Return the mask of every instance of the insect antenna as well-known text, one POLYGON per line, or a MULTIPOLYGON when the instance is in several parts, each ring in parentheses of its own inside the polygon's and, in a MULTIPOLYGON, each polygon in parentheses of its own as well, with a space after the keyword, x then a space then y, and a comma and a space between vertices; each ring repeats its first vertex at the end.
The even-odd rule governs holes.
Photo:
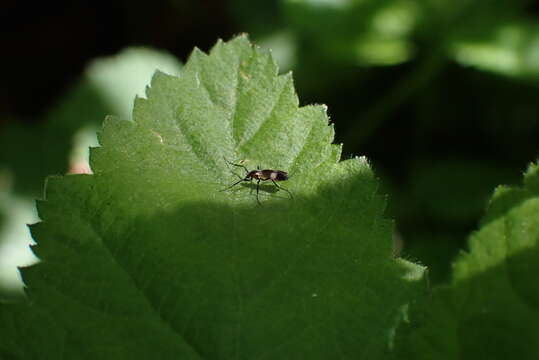
POLYGON ((247 175, 249 172, 249 171, 244 165, 240 164, 236 164, 229 161, 225 158, 223 156, 223 158, 225 161, 227 163, 234 166, 243 168, 245 171, 247 175))
MULTIPOLYGON (((221 190, 219 191, 224 191, 228 190, 233 187, 244 181, 249 181, 249 180, 248 176, 244 177, 242 177, 232 171, 230 172, 239 178, 239 180, 232 184, 221 190)), ((245 171, 247 176, 249 174, 249 170, 243 165, 233 163, 229 161, 225 158, 223 157, 226 163, 231 165, 243 168, 245 171)))

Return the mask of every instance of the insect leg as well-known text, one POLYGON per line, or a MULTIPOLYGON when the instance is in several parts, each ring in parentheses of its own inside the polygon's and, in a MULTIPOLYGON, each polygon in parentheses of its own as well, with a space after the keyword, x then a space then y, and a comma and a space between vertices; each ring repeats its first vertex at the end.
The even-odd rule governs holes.
POLYGON ((261 204, 259 200, 259 189, 260 179, 257 180, 256 195, 257 201, 259 205, 261 204))
POLYGON ((244 178, 237 174, 231 171, 231 173, 240 179, 244 180, 244 178))
POLYGON ((229 186, 219 191, 225 191, 233 187, 243 181, 248 181, 248 179, 247 178, 243 178, 241 179, 229 186))
POLYGON ((275 186, 279 189, 281 189, 285 191, 289 194, 290 198, 294 198, 293 197, 290 191, 283 187, 278 185, 275 181, 271 179, 271 180, 275 186))

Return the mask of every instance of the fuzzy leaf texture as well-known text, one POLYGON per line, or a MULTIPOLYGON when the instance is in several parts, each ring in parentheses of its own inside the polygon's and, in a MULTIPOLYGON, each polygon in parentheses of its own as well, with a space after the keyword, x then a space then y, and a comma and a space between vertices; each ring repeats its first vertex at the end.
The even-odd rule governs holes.
POLYGON ((435 289, 431 299, 416 304, 411 312, 409 323, 399 329, 397 339, 398 359, 440 359, 447 360, 484 358, 489 359, 535 359, 539 351, 539 288, 537 281, 539 266, 539 169, 537 165, 531 165, 524 178, 524 184, 521 188, 499 187, 492 198, 487 214, 479 230, 470 237, 469 244, 470 250, 459 257, 453 267, 453 279, 451 284, 435 289))
POLYGON ((177 77, 156 73, 147 92, 147 99, 136 98, 132 122, 108 117, 99 136, 101 147, 91 150, 91 166, 95 174, 48 178, 45 200, 37 204, 42 222, 31 227, 40 263, 22 270, 29 300, 28 304, 0 306, 4 326, 0 326, 0 359, 287 359, 379 358, 385 354, 404 305, 420 293, 422 268, 392 258, 391 222, 383 218, 385 198, 377 193, 378 183, 365 160, 355 159, 339 162, 341 146, 331 145, 334 135, 323 106, 299 107, 290 74, 280 75, 270 55, 253 47, 243 35, 226 43, 218 42, 208 56, 196 49, 177 77), (293 195, 293 199, 270 184, 261 187, 258 206, 252 184, 239 185, 227 191, 219 191, 238 179, 242 169, 228 166, 223 159, 287 171, 291 179, 282 183, 293 195))

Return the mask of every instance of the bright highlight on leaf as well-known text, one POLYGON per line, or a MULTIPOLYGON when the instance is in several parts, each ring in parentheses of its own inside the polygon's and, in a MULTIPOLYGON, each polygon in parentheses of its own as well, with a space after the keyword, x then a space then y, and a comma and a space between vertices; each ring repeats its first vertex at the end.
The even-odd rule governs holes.
POLYGON ((108 117, 99 136, 101 146, 91 151, 91 163, 94 174, 48 178, 45 200, 38 205, 42 222, 32 227, 36 254, 43 262, 23 270, 30 302, 25 305, 0 307, 0 316, 10 325, 0 329, 0 356, 35 360, 35 350, 47 333, 44 328, 54 328, 46 342, 48 353, 40 358, 115 359, 187 359, 378 358, 388 351, 394 328, 402 315, 404 306, 421 292, 422 267, 392 258, 391 223, 383 218, 385 200, 378 192, 378 183, 364 158, 339 162, 341 146, 331 145, 334 134, 323 106, 299 107, 290 74, 280 75, 272 57, 252 46, 243 35, 226 43, 218 42, 208 55, 196 49, 177 77, 156 73, 144 99, 136 99, 132 122, 108 117), (249 185, 225 192, 218 191, 238 179, 223 159, 287 172, 291 175, 285 186, 295 195, 293 200, 272 185, 262 186, 259 206, 249 185))

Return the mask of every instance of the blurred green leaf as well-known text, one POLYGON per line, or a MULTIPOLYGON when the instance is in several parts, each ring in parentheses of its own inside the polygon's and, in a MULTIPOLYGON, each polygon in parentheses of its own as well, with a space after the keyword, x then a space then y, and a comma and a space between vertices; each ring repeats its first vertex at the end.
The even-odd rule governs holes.
POLYGON ((299 107, 290 74, 280 75, 270 55, 252 47, 244 36, 225 43, 219 42, 207 55, 195 49, 179 78, 156 72, 145 99, 136 99, 133 122, 109 117, 99 135, 101 147, 92 150, 92 174, 48 178, 46 200, 38 204, 42 222, 31 228, 38 245, 33 249, 42 262, 23 271, 30 301, 21 318, 10 316, 10 308, 0 308, 0 312, 15 325, 0 329, 0 355, 35 359, 20 349, 35 349, 37 339, 46 336, 43 327, 53 327, 48 350, 61 348, 63 358, 98 359, 258 358, 263 359, 296 358, 325 359, 340 357, 378 358, 386 352, 404 305, 421 292, 423 267, 392 258, 391 222, 383 218, 385 198, 378 194, 378 183, 364 158, 339 162, 341 146, 331 145, 334 134, 323 106, 299 107), (250 183, 225 192, 218 191, 237 179, 222 158, 287 171, 292 175, 285 185, 293 194, 293 200, 270 184, 261 188, 261 205, 257 205, 250 183), (21 325, 17 321, 51 318, 21 325))
POLYGON ((267 36, 260 37, 257 42, 260 46, 262 48, 272 52, 272 55, 280 65, 281 70, 291 70, 295 65, 297 52, 296 45, 296 40, 292 33, 287 31, 277 31, 267 36))
POLYGON ((415 50, 409 38, 417 22, 420 9, 415 2, 406 0, 378 1, 371 0, 363 1, 350 0, 340 1, 296 0, 284 0, 283 4, 285 13, 290 25, 301 35, 304 41, 312 40, 312 45, 319 50, 318 56, 331 58, 333 62, 350 63, 364 65, 392 65, 400 63, 409 59, 415 50))
POLYGON ((105 115, 113 114, 125 119, 131 119, 132 114, 133 100, 137 95, 143 95, 146 87, 150 82, 152 75, 157 70, 173 75, 179 74, 181 65, 175 57, 165 52, 147 48, 139 47, 135 48, 128 48, 114 56, 96 59, 88 67, 85 73, 85 81, 99 93, 106 107, 107 113, 95 113, 99 123, 105 115))
POLYGON ((31 252, 29 246, 31 242, 31 237, 27 225, 38 220, 33 201, 14 194, 11 189, 11 184, 12 180, 9 173, 5 172, 0 172, 0 300, 7 300, 22 296, 23 293, 22 284, 17 266, 29 265, 35 262, 35 257, 31 252))
POLYGON ((539 330, 538 324, 539 290, 535 276, 539 270, 539 167, 533 164, 525 175, 523 188, 499 187, 496 192, 480 229, 470 237, 470 250, 459 257, 453 268, 453 279, 450 285, 436 288, 432 297, 413 307, 409 324, 400 328, 397 344, 399 359, 462 359, 482 357, 490 359, 525 358, 534 358, 539 350, 539 330))
MULTIPOLYGON (((151 49, 141 48, 129 48, 115 56, 96 60, 88 66, 81 80, 39 124, 33 126, 16 124, 5 127, 0 133, 0 168, 6 168, 14 174, 14 191, 36 197, 41 195, 43 180, 49 174, 62 174, 68 171, 73 164, 69 159, 74 146, 80 154, 80 147, 76 140, 83 139, 82 147, 86 148, 92 141, 88 135, 77 135, 80 133, 95 132, 105 115, 114 114, 127 119, 131 118, 130 111, 135 94, 143 94, 145 87, 149 82, 154 71, 158 69, 173 74, 178 74, 180 64, 171 55, 151 49)), ((85 155, 80 156, 76 152, 77 160, 85 155)))
POLYGON ((529 1, 521 0, 512 2, 459 0, 451 2, 432 0, 411 1, 407 0, 341 0, 337 1, 319 0, 281 0, 284 16, 298 43, 302 52, 311 52, 300 56, 317 56, 335 64, 353 64, 366 66, 397 65, 413 58, 417 50, 426 53, 446 48, 450 57, 454 57, 463 64, 476 66, 484 70, 522 76, 536 75, 536 36, 538 24, 536 20, 518 20, 529 1))
POLYGON ((472 35, 466 34, 455 37, 450 48, 451 53, 458 62, 462 64, 476 67, 480 69, 518 78, 534 80, 539 79, 539 22, 535 21, 514 20, 510 21, 500 21, 488 27, 483 27, 472 35))

